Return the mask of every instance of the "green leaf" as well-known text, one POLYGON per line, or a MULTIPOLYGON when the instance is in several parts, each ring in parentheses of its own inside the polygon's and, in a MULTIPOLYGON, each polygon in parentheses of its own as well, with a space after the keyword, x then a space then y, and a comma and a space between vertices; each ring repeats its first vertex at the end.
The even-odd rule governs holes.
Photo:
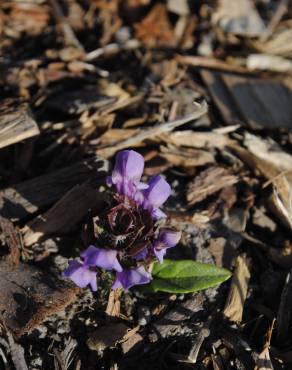
POLYGON ((162 291, 172 293, 188 293, 201 290, 220 284, 229 278, 231 274, 227 269, 219 268, 214 265, 200 263, 190 260, 169 260, 165 259, 163 264, 155 263, 152 272, 153 279, 149 285, 145 286, 146 290, 152 292, 162 291))

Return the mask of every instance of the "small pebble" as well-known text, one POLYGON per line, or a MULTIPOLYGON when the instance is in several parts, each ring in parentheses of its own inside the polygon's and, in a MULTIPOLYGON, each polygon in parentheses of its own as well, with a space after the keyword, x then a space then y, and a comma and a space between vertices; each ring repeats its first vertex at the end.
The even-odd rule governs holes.
POLYGON ((129 27, 122 27, 116 32, 115 37, 116 40, 119 44, 123 44, 129 40, 131 36, 131 33, 129 27))
POLYGON ((139 325, 144 326, 148 324, 151 320, 151 314, 149 308, 146 306, 140 306, 138 309, 138 321, 139 325))

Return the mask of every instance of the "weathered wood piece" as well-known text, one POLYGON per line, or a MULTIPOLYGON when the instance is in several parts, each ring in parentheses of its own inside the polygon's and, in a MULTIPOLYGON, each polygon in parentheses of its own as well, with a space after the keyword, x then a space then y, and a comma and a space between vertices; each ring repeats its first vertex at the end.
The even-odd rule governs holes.
POLYGON ((209 90, 211 95, 223 118, 226 123, 231 124, 237 123, 244 124, 253 129, 260 129, 265 128, 270 129, 291 128, 292 124, 292 108, 291 104, 292 98, 292 87, 287 83, 283 83, 279 80, 267 79, 258 79, 250 77, 244 77, 239 75, 202 70, 201 75, 209 90))
POLYGON ((73 230, 76 225, 87 215, 90 209, 102 209, 105 205, 104 193, 100 192, 95 184, 93 185, 87 182, 80 185, 77 185, 68 192, 51 208, 45 213, 37 217, 26 225, 23 231, 24 233, 24 244, 29 246, 50 235, 67 233, 73 230))
POLYGON ((52 204, 58 200, 68 191, 73 187, 84 182, 89 179, 96 180, 103 178, 108 168, 108 162, 98 157, 94 157, 87 160, 82 161, 54 172, 21 183, 3 190, 0 194, 0 214, 4 217, 14 220, 22 219, 34 213, 42 210, 46 207, 52 204))
POLYGON ((74 300, 79 289, 70 283, 52 276, 39 270, 32 266, 21 264, 17 267, 10 267, 5 261, 0 263, 0 321, 4 323, 15 335, 20 336, 31 330, 44 320, 48 316, 57 312, 63 309, 74 300))
POLYGON ((20 104, 13 100, 9 99, 4 99, 0 104, 0 148, 2 148, 34 136, 39 135, 40 132, 37 124, 32 115, 27 103, 20 103, 20 104))
POLYGON ((211 71, 206 69, 202 69, 200 73, 202 78, 204 82, 207 86, 211 95, 223 118, 226 123, 231 125, 236 123, 240 124, 244 124, 245 122, 244 118, 238 107, 236 105, 231 94, 223 82, 221 77, 222 73, 215 71, 211 71))
POLYGON ((292 89, 279 81, 268 79, 270 80, 265 80, 241 77, 233 75, 222 75, 223 82, 228 88, 241 112, 249 126, 254 129, 265 128, 272 129, 287 128, 291 128, 292 124, 292 107, 291 103, 292 99, 292 89))

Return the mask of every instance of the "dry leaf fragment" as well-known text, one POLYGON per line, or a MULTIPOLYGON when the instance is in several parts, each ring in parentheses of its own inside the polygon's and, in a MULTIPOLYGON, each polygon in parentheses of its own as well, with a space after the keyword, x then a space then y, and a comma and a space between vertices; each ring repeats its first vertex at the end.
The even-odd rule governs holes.
POLYGON ((111 290, 109 294, 107 306, 105 313, 106 313, 108 317, 119 317, 120 315, 120 300, 121 290, 119 289, 115 289, 117 290, 111 290))
POLYGON ((216 266, 220 267, 224 267, 228 268, 230 266, 226 266, 226 262, 224 260, 226 259, 225 254, 227 241, 226 239, 222 237, 217 237, 219 238, 212 238, 209 242, 208 249, 212 255, 215 261, 216 266))
POLYGON ((138 333, 134 333, 133 335, 129 337, 126 341, 121 344, 121 346, 123 354, 127 354, 132 353, 135 351, 139 349, 143 342, 143 337, 138 333))
POLYGON ((269 217, 268 216, 263 208, 255 208, 254 211, 252 218, 252 220, 253 224, 261 228, 266 229, 267 229, 272 232, 275 232, 277 227, 276 223, 269 217))
POLYGON ((102 353, 106 348, 111 347, 115 347, 124 337, 130 328, 123 323, 118 322, 116 323, 109 323, 97 329, 89 339, 88 338, 87 344, 90 349, 99 352, 97 353, 102 353))
POLYGON ((11 29, 16 33, 17 37, 21 36, 21 33, 24 32, 31 36, 36 36, 42 33, 47 26, 50 18, 50 11, 49 7, 44 4, 40 5, 32 2, 16 2, 7 2, 10 13, 9 17, 6 18, 7 22, 6 26, 11 29))
POLYGON ((145 46, 150 48, 161 47, 174 47, 176 43, 175 38, 171 24, 169 20, 166 8, 164 4, 159 3, 154 5, 152 9, 148 15, 141 22, 134 25, 136 38, 144 43, 145 46))
POLYGON ((250 261, 245 254, 237 256, 235 263, 236 263, 235 271, 234 271, 228 296, 226 302, 225 307, 223 312, 226 317, 235 322, 241 322, 242 318, 243 311, 244 305, 246 299, 248 287, 250 276, 250 261))

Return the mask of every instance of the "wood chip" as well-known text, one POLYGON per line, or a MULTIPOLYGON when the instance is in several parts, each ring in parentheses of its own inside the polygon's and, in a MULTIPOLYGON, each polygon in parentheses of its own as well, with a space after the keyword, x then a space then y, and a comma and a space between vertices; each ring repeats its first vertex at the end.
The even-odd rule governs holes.
POLYGON ((38 126, 32 115, 31 111, 26 103, 20 103, 16 101, 10 100, 2 100, 0 107, 0 148, 8 146, 40 134, 38 126))
POLYGON ((0 192, 0 214, 5 217, 14 220, 22 219, 38 211, 40 211, 58 200, 69 190, 76 185, 81 184, 90 178, 94 181, 104 177, 108 168, 108 162, 98 157, 85 160, 64 168, 21 183, 5 189, 0 192))
POLYGON ((252 0, 238 0, 235 2, 231 2, 228 0, 220 0, 218 3, 218 8, 214 13, 212 19, 213 23, 217 25, 226 33, 230 33, 242 36, 251 37, 261 36, 262 32, 265 30, 265 26, 252 0))
POLYGON ((181 325, 183 321, 187 320, 191 317, 197 312, 203 309, 204 295, 201 293, 193 293, 191 297, 182 302, 178 302, 174 308, 166 314, 152 326, 153 333, 149 336, 151 341, 155 341, 159 338, 165 338, 174 335, 181 330, 181 325))
POLYGON ((16 370, 28 370, 28 367, 25 358, 24 349, 20 344, 16 343, 14 339, 12 334, 8 331, 7 330, 7 334, 11 355, 11 357, 16 370))
POLYGON ((235 176, 228 173, 228 171, 223 168, 219 167, 211 167, 204 171, 191 182, 188 185, 186 194, 188 205, 193 205, 203 200, 207 197, 228 186, 230 186, 238 182, 238 178, 235 176))
POLYGON ((223 149, 231 141, 228 136, 218 133, 214 131, 210 132, 200 132, 189 130, 183 130, 181 131, 177 131, 166 134, 161 135, 158 137, 167 143, 173 144, 177 146, 184 146, 188 147, 210 149, 214 148, 223 149))
POLYGON ((264 186, 271 185, 273 191, 269 199, 268 205, 273 212, 287 228, 292 229, 292 210, 291 206, 292 192, 292 156, 281 149, 276 143, 271 140, 265 140, 251 134, 247 134, 245 142, 248 147, 248 150, 238 145, 231 144, 231 146, 243 161, 255 172, 259 173, 269 180, 264 186))
POLYGON ((292 72, 292 61, 286 58, 285 58, 278 56, 267 54, 262 53, 260 54, 252 54, 247 57, 246 64, 248 69, 251 70, 264 70, 276 72, 292 72))
POLYGON ((176 128, 182 125, 197 119, 203 116, 207 111, 207 105, 205 101, 201 104, 196 103, 197 110, 193 113, 184 117, 164 123, 158 125, 147 129, 141 129, 137 134, 130 138, 123 141, 115 142, 110 146, 105 148, 101 148, 97 150, 97 154, 103 157, 107 157, 111 156, 118 151, 130 147, 132 147, 142 142, 146 139, 154 138, 154 137, 162 134, 163 133, 170 132, 176 128))
POLYGON ((0 216, 0 230, 5 240, 5 242, 9 249, 9 254, 4 257, 3 259, 9 264, 13 266, 18 266, 20 259, 20 235, 16 229, 15 229, 13 224, 9 220, 4 218, 0 216))
POLYGON ((227 72, 242 73, 246 74, 247 73, 251 73, 246 68, 233 64, 228 63, 222 60, 210 57, 199 56, 177 55, 176 58, 177 62, 180 64, 193 67, 196 68, 206 68, 214 70, 222 71, 227 72))
POLYGON ((77 341, 74 339, 70 338, 67 340, 65 340, 65 347, 63 351, 59 351, 56 349, 54 349, 54 362, 55 370, 68 370, 75 356, 74 352, 76 345, 77 347, 77 341))
POLYGON ((272 362, 270 358, 269 349, 270 346, 273 329, 274 329, 275 319, 274 319, 271 326, 268 330, 266 337, 266 341, 263 347, 263 349, 256 360, 256 365, 254 369, 255 370, 273 370, 274 368, 272 362))
POLYGON ((225 306, 223 313, 226 317, 232 321, 237 322, 241 322, 243 313, 244 305, 247 295, 248 286, 250 277, 250 262, 246 255, 242 254, 236 258, 235 263, 235 271, 234 271, 228 296, 226 301, 225 306))
POLYGON ((186 149, 180 148, 180 149, 169 147, 161 147, 161 156, 167 160, 170 163, 175 166, 190 167, 195 167, 210 164, 215 162, 214 155, 210 151, 206 151, 197 149, 186 149))

